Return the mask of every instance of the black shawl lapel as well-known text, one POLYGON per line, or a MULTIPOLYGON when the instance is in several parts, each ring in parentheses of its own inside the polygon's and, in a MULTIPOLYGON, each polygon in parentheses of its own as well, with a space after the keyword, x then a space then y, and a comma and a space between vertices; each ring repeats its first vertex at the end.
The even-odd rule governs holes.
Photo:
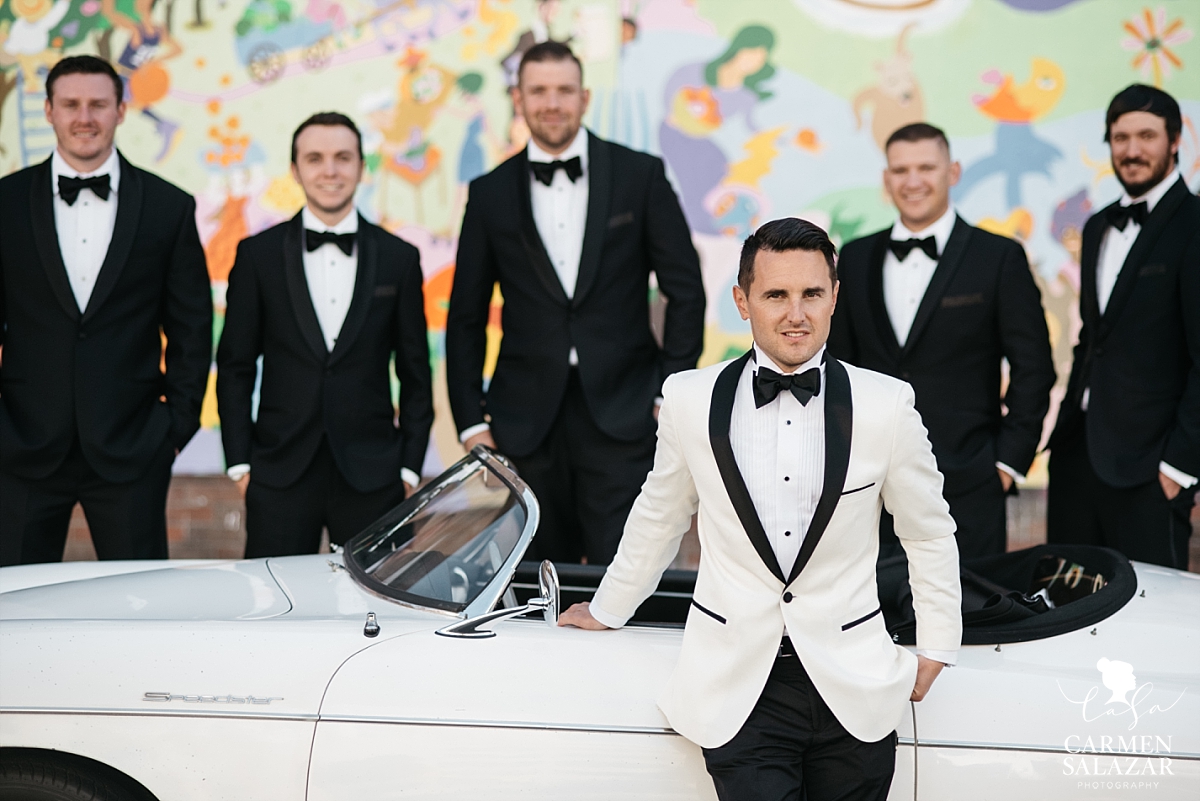
POLYGON ((883 283, 883 269, 891 233, 891 229, 886 229, 877 234, 871 249, 867 280, 868 304, 881 342, 894 364, 899 364, 901 349, 887 311, 883 283))
POLYGON ((951 279, 961 263, 972 229, 964 220, 956 216, 955 223, 943 253, 939 257, 938 264, 920 303, 910 331, 903 348, 903 354, 910 353, 938 307, 951 279))
POLYGON ((378 245, 377 236, 379 232, 359 215, 357 249, 358 254, 355 285, 350 306, 328 362, 331 365, 339 361, 350 348, 361 329, 369 313, 374 293, 378 261, 378 245))
POLYGON ((825 531, 833 515, 845 484, 851 449, 853 409, 851 388, 846 368, 827 353, 825 360, 825 462, 822 492, 801 549, 785 583, 789 585, 794 582, 806 565, 825 531))
POLYGON ((578 307, 596 279, 607 231, 612 183, 612 171, 609 145, 588 131, 588 208, 576 288, 572 300, 572 305, 578 307))
POLYGON ((303 228, 302 213, 298 213, 288 224, 284 236, 283 256, 286 283, 293 310, 302 335, 319 362, 324 364, 329 356, 315 311, 306 278, 303 261, 303 228))
POLYGON ((1099 249, 1107 226, 1107 207, 1091 218, 1084 228, 1081 245, 1081 276, 1080 303, 1081 317, 1084 325, 1089 327, 1097 324, 1100 318, 1097 289, 1097 277, 1099 249))
POLYGON ((52 183, 51 157, 35 167, 30 192, 32 231, 40 262, 46 274, 53 293, 70 319, 78 321, 81 315, 74 295, 71 288, 56 234, 53 200, 54 194, 52 183))
POLYGON ((118 152, 120 175, 117 197, 117 213, 112 236, 106 256, 97 277, 95 286, 83 315, 82 322, 86 323, 103 304, 116 285, 130 253, 138 228, 142 210, 144 187, 141 172, 134 167, 118 152))
POLYGON ((710 444, 724 485, 737 514, 753 546, 771 572, 783 583, 784 577, 776 556, 769 542, 734 456, 729 434, 736 390, 743 370, 753 351, 751 350, 727 366, 718 377, 713 390, 710 406, 709 421, 710 444))
POLYGON ((1175 213, 1190 193, 1185 182, 1180 178, 1163 196, 1149 216, 1134 242, 1123 264, 1101 319, 1105 323, 1119 318, 1122 309, 1132 294, 1137 278, 1138 271, 1175 213))
POLYGON ((544 287, 554 300, 564 306, 569 304, 567 296, 538 232, 533 215, 530 185, 530 172, 527 149, 515 156, 515 165, 517 172, 517 191, 520 208, 522 242, 530 264, 544 287))

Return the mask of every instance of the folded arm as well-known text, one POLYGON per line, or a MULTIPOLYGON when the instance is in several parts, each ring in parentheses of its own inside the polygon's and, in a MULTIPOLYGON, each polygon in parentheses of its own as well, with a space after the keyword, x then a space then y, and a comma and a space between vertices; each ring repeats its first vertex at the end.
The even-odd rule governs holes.
POLYGON ((170 438, 176 450, 181 450, 200 427, 200 411, 207 387, 212 357, 213 317, 211 291, 204 252, 198 234, 195 219, 195 202, 189 198, 179 225, 168 266, 162 327, 167 341, 165 356, 165 393, 172 420, 170 438))

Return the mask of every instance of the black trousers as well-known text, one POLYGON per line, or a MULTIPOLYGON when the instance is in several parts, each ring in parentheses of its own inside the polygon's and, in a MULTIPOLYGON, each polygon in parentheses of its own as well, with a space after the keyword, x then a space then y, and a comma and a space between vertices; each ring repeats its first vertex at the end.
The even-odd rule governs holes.
POLYGON ((170 440, 165 440, 144 475, 132 482, 112 483, 102 478, 90 467, 77 439, 63 463, 46 479, 31 481, 0 471, 0 566, 62 561, 72 512, 76 502, 82 506, 97 555, 100 560, 167 559, 168 553, 165 507, 175 453, 170 440))
POLYGON ((589 564, 608 565, 615 556, 627 517, 653 463, 656 441, 655 435, 631 442, 614 439, 598 428, 589 412, 577 371, 571 370, 565 397, 547 437, 533 453, 521 458, 511 458, 518 472, 538 497, 542 521, 525 559, 579 563, 585 555, 589 564))
POLYGON ((702 750, 719 799, 728 801, 884 801, 888 795, 895 767, 896 736, 894 732, 874 743, 863 742, 850 735, 836 719, 811 682, 798 657, 791 655, 777 658, 763 692, 745 724, 727 745, 702 750))
POLYGON ((406 488, 398 476, 395 483, 368 493, 359 492, 347 483, 337 468, 331 449, 324 437, 313 461, 296 482, 283 489, 269 487, 255 481, 253 471, 246 492, 247 527, 246 558, 308 554, 317 553, 320 544, 322 529, 327 527, 331 544, 342 545, 404 499, 406 488))
MULTIPOLYGON (((950 512, 957 526, 956 538, 961 559, 1002 554, 1007 550, 1006 495, 998 474, 994 473, 984 485, 958 495, 946 497, 950 512)), ((895 534, 893 517, 884 509, 880 522, 880 559, 904 553, 895 534)))
POLYGON ((1090 462, 1084 425, 1079 425, 1074 432, 1055 443, 1049 463, 1047 534, 1049 543, 1100 545, 1118 550, 1130 559, 1185 570, 1188 565, 1188 540, 1191 535, 1190 516, 1196 493, 1196 487, 1185 489, 1173 500, 1167 499, 1158 480, 1131 488, 1115 488, 1104 483, 1095 473, 1090 462))

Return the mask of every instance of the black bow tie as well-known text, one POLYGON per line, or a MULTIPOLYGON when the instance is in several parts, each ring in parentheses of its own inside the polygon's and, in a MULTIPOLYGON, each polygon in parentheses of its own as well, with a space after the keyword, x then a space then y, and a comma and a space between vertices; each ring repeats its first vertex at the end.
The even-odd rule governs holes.
POLYGON ((1136 222, 1140 226, 1144 226, 1149 213, 1147 201, 1142 201, 1128 206, 1117 205, 1109 208, 1107 212, 1108 223, 1118 230, 1122 232, 1130 221, 1136 222))
POLYGON ((310 252, 314 251, 322 245, 328 243, 336 245, 345 255, 350 256, 353 250, 356 237, 356 233, 337 233, 326 231, 321 232, 305 229, 306 250, 310 252))
POLYGON ((923 239, 910 238, 905 240, 889 240, 889 248, 899 261, 903 261, 914 248, 920 248, 932 260, 937 261, 939 257, 935 238, 931 236, 923 239))
POLYGON ((70 206, 76 201, 82 189, 91 189, 96 196, 104 200, 108 199, 111 191, 109 173, 85 178, 58 176, 58 189, 60 197, 70 206))
POLYGON ((774 400, 781 391, 790 391, 802 405, 806 405, 812 397, 819 395, 821 383, 820 368, 811 368, 800 374, 782 375, 764 367, 758 367, 753 384, 756 408, 760 408, 774 400))
POLYGON ((565 161, 538 162, 533 160, 529 162, 535 178, 547 186, 551 185, 556 171, 562 168, 572 183, 582 176, 583 170, 580 157, 576 156, 565 161))

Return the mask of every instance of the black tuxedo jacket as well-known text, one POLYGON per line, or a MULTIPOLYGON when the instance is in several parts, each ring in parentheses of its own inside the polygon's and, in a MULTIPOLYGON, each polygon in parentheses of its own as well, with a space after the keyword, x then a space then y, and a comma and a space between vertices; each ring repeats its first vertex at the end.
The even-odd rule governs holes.
POLYGON ((1097 273, 1099 250, 1107 224, 1107 208, 1090 217, 1083 230, 1080 307, 1083 324, 1068 387, 1050 443, 1051 449, 1086 418, 1086 434, 1092 468, 1105 483, 1115 487, 1130 487, 1156 480, 1160 460, 1190 475, 1200 476, 1200 199, 1193 195, 1181 179, 1170 188, 1151 213, 1126 258, 1103 314, 1098 310, 1097 273), (1087 415, 1080 408, 1084 390, 1090 387, 1087 415))
POLYGON ((829 342, 830 352, 846 362, 910 382, 949 496, 961 494, 995 478, 998 460, 1022 473, 1028 470, 1036 453, 1055 377, 1047 327, 1039 293, 1022 249, 1015 241, 974 228, 958 217, 919 308, 905 345, 899 346, 884 302, 883 267, 891 228, 846 244, 838 265, 841 284, 829 342), (1001 410, 1001 358, 1008 359, 1011 379, 1002 400, 1009 413, 1001 410))
POLYGON ((574 298, 568 299, 538 233, 532 213, 528 159, 524 150, 472 184, 463 223, 447 323, 447 380, 452 411, 459 431, 489 420, 499 450, 517 457, 533 452, 549 431, 567 387, 570 348, 578 349, 579 375, 590 411, 600 429, 616 439, 630 441, 654 434, 653 404, 667 375, 694 367, 702 349, 705 300, 698 259, 683 215, 660 159, 588 135, 589 194, 586 227, 574 298), (482 383, 488 310, 496 281, 503 296, 503 339, 493 378, 485 394, 482 383), (648 280, 652 270, 668 302, 661 350, 649 327, 648 280))
POLYGON ((212 352, 212 301, 204 254, 197 234, 194 200, 185 192, 121 158, 118 210, 111 242, 86 309, 80 313, 61 255, 55 225, 50 159, 0 179, 0 395, 0 467, 29 481, 47 477, 62 463, 77 436, 87 462, 107 482, 129 482, 141 477, 167 440, 181 450, 198 428, 212 352), (165 371, 160 370, 166 336, 165 371))
POLYGON ((327 350, 304 272, 302 215, 296 217, 240 242, 230 277, 225 323, 217 353, 217 393, 224 450, 228 465, 249 463, 255 481, 274 488, 286 488, 300 478, 326 436, 340 473, 359 492, 371 492, 398 480, 404 467, 420 475, 433 418, 431 377, 418 249, 360 217, 357 244, 358 264, 352 300, 332 353, 327 350), (392 403, 389 366, 393 353, 400 386, 398 430, 392 403), (251 402, 260 354, 263 359, 257 422, 251 420, 251 402))

